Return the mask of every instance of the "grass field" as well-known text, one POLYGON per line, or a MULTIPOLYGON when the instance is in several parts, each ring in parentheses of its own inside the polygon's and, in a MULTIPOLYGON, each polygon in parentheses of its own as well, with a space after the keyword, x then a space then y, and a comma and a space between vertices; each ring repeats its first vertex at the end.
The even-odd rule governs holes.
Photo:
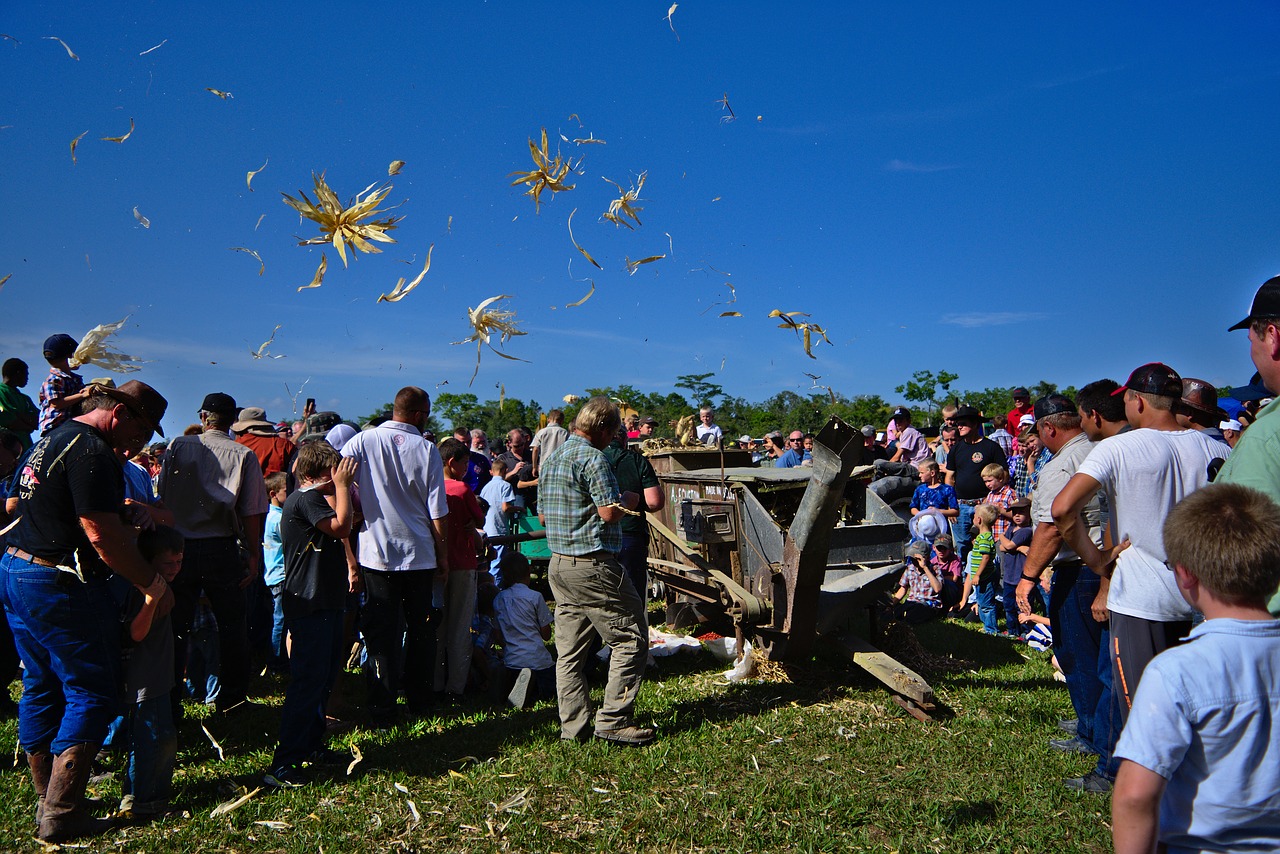
MULTIPOLYGON (((262 792, 231 812, 213 818, 213 808, 257 786, 270 757, 277 721, 274 708, 223 720, 192 704, 181 732, 175 801, 187 812, 147 827, 120 829, 86 845, 84 850, 357 852, 372 851, 652 851, 1089 852, 1110 850, 1109 799, 1065 790, 1060 781, 1091 768, 1090 758, 1053 753, 1046 747, 1058 719, 1071 716, 1065 686, 1053 681, 1047 655, 982 634, 972 626, 947 621, 917 630, 928 651, 964 659, 964 664, 922 672, 936 691, 940 709, 935 723, 923 724, 900 711, 874 682, 840 659, 820 657, 811 667, 776 680, 730 684, 720 675, 725 668, 705 653, 662 659, 640 694, 639 715, 659 727, 659 741, 643 750, 560 742, 553 703, 522 711, 493 709, 478 702, 383 733, 356 728, 334 742, 342 750, 356 744, 364 757, 348 777, 342 767, 307 788, 276 794, 262 792), (203 722, 226 752, 221 760, 199 725, 203 722)), ((34 796, 24 767, 7 769, 0 776, 0 849, 38 851, 32 832, 34 796)), ((0 743, 10 756, 16 749, 16 723, 0 724, 0 743)), ((280 682, 263 680, 258 687, 268 703, 281 703, 280 682)), ((103 798, 119 798, 118 784, 111 780, 93 788, 103 798)), ((359 685, 346 685, 356 701, 359 685)))

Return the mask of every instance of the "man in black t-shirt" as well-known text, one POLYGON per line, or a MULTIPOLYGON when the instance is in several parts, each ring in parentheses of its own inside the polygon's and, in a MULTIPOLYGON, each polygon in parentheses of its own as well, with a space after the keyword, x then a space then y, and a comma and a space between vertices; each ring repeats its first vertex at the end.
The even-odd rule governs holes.
POLYGON ((959 513, 952 527, 956 550, 964 564, 973 537, 970 532, 974 509, 989 492, 981 477, 982 468, 991 463, 1007 464, 1004 452, 997 443, 982 436, 979 426, 982 419, 978 410, 970 406, 961 406, 954 416, 959 438, 948 455, 946 482, 955 488, 959 507, 959 513))
POLYGON ((168 403, 146 384, 131 380, 117 389, 98 386, 85 404, 86 412, 49 432, 32 449, 16 478, 17 524, 9 534, 0 569, 4 581, 3 602, 26 673, 19 720, 19 741, 26 753, 37 795, 38 837, 49 843, 102 833, 111 825, 91 816, 82 802, 93 759, 118 711, 120 668, 118 619, 106 581, 114 571, 139 587, 147 598, 158 601, 170 596, 165 580, 140 556, 121 517, 124 506, 123 458, 140 450, 158 427, 168 403))

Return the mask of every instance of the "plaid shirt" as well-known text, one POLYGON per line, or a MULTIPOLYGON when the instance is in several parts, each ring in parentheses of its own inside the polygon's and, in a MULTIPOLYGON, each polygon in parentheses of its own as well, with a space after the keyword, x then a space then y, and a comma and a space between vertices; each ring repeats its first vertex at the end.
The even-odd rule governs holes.
MULTIPOLYGON (((1007 484, 996 491, 989 492, 983 503, 994 505, 1003 510, 1007 511, 1014 500, 1018 497, 1013 489, 1007 484)), ((992 526, 992 532, 997 543, 1001 537, 1006 536, 1011 523, 1008 519, 998 516, 992 526)))
POLYGON ((900 586, 907 590, 906 601, 924 604, 934 607, 941 607, 941 601, 933 589, 927 575, 913 562, 908 564, 900 580, 900 586))
POLYGON ((1020 454, 1011 458, 1011 479, 1014 490, 1019 497, 1027 497, 1034 491, 1038 484, 1039 475, 1044 465, 1052 459, 1053 455, 1046 447, 1037 457, 1034 471, 1029 473, 1025 456, 1020 454))
POLYGON ((59 410, 53 407, 50 401, 76 393, 83 389, 85 384, 82 378, 77 374, 52 368, 49 375, 41 386, 39 393, 39 422, 38 427, 40 434, 44 435, 76 414, 70 409, 59 410))
POLYGON ((605 523, 598 514, 597 507, 619 502, 620 495, 616 479, 605 455, 577 433, 573 433, 551 456, 540 464, 538 510, 545 521, 548 544, 553 553, 580 556, 603 550, 618 554, 622 548, 621 522, 605 523))

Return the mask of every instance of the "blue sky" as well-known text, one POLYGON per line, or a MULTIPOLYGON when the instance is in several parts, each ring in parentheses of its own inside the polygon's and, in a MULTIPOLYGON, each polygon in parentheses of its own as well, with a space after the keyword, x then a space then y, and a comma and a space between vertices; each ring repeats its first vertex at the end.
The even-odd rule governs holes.
POLYGON ((293 412, 287 388, 352 417, 367 413, 407 384, 463 393, 475 363, 465 311, 491 295, 507 294, 526 334, 505 345, 526 364, 485 354, 471 392, 554 404, 565 394, 619 383, 666 393, 679 374, 712 372, 727 392, 754 400, 811 386, 807 371, 844 393, 885 395, 919 369, 952 369, 967 388, 1048 380, 1077 385, 1157 359, 1219 384, 1244 383, 1252 372, 1244 333, 1228 333, 1263 280, 1278 272, 1280 11, 1275 4, 823 4, 686 2, 664 21, 669 3, 640 3, 266 4, 24 4, 3 14, 0 59, 0 265, 4 355, 21 355, 43 376, 42 338, 131 316, 118 347, 150 360, 138 375, 170 398, 169 431, 187 424, 207 391, 223 390, 279 419, 293 412), (312 171, 323 172, 342 198, 389 179, 404 219, 383 255, 359 255, 345 270, 332 249, 323 287, 298 293, 318 266, 322 247, 296 245, 319 232, 282 203, 280 192, 310 191, 312 171), (540 214, 507 174, 532 168, 526 142, 545 128, 564 153, 583 160, 574 191, 544 197, 540 214), (598 219, 616 193, 603 176, 627 185, 646 170, 640 227, 630 232, 598 219), (766 316, 773 309, 809 312, 833 340, 807 359, 797 339, 766 316), (400 277, 413 278, 434 243, 433 266, 419 288, 397 304, 375 303, 400 277), (575 207, 574 236, 606 269, 592 269, 570 244, 565 221, 575 207), (668 254, 628 276, 622 259, 668 254), (250 357, 280 323, 270 360, 250 357), (133 117, 137 130, 120 146, 98 139, 125 133, 133 117), (569 139, 593 135, 608 144, 574 146, 569 139), (244 174, 270 161, 247 192, 244 174), (86 129, 73 166, 67 145, 86 129), (400 176, 386 178, 391 160, 407 161, 400 176), (725 93, 738 119, 722 122, 725 93))

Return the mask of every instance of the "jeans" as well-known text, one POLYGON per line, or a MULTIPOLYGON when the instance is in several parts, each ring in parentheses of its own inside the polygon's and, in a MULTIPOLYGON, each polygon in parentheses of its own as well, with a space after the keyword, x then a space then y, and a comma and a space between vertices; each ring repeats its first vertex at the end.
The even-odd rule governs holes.
POLYGON ((407 703, 412 713, 423 713, 429 710, 436 654, 436 637, 440 611, 432 606, 433 570, 377 571, 365 569, 366 602, 362 614, 362 631, 365 638, 367 654, 365 669, 369 710, 377 723, 390 723, 396 714, 396 702, 402 682, 407 703))
POLYGON ((1054 653, 1065 676, 1068 690, 1077 718, 1077 736, 1098 753, 1100 774, 1110 760, 1110 750, 1114 747, 1109 648, 1107 625, 1094 620, 1091 608, 1100 588, 1100 579, 1091 569, 1078 563, 1055 566, 1052 578, 1049 607, 1054 653))
POLYGON ((214 618, 203 621, 198 618, 189 636, 188 653, 186 663, 187 686, 193 698, 210 705, 215 704, 221 691, 220 677, 220 653, 219 632, 214 618))
POLYGON ((552 554, 548 577, 556 603, 557 692, 562 739, 576 739, 589 735, 590 717, 589 689, 585 675, 596 634, 610 647, 609 673, 601 707, 595 717, 596 730, 619 729, 633 724, 633 712, 648 655, 648 643, 640 627, 643 605, 618 559, 604 551, 587 556, 574 557, 552 554))
POLYGON ((122 809, 131 809, 136 813, 161 813, 168 805, 177 750, 177 735, 172 716, 169 692, 132 704, 125 714, 117 741, 118 748, 128 749, 126 773, 121 782, 122 809))
POLYGON ((269 664, 275 669, 284 669, 288 664, 288 655, 286 645, 286 633, 283 609, 283 583, 269 587, 273 603, 269 664))
POLYGON ((246 596, 239 584, 245 579, 235 538, 187 539, 182 569, 171 585, 175 596, 172 621, 175 635, 175 665, 177 678, 181 679, 181 663, 185 662, 188 643, 197 603, 202 590, 209 601, 218 625, 221 670, 220 674, 221 690, 218 699, 218 709, 230 708, 246 699, 250 670, 249 650, 246 622, 246 596))
POLYGON ((998 577, 998 573, 989 570, 987 579, 979 581, 975 588, 977 599, 977 610, 983 626, 984 632, 988 634, 998 634, 998 628, 996 604, 995 600, 998 577))
POLYGON ((3 605, 24 668, 23 692, 19 705, 19 742, 26 752, 50 752, 58 754, 78 744, 101 745, 117 712, 120 680, 119 615, 105 579, 79 581, 70 573, 37 565, 7 554, 0 557, 0 572, 3 576, 3 605))
POLYGON ((344 611, 336 609, 327 609, 285 619, 286 625, 293 638, 291 655, 289 660, 291 677, 282 711, 279 744, 273 757, 273 768, 297 765, 323 747, 326 729, 325 707, 340 667, 344 611))
POLYGON ((967 566, 968 553, 972 542, 972 536, 970 530, 973 524, 973 516, 976 505, 969 505, 959 501, 958 506, 958 514, 951 526, 955 552, 959 558, 962 566, 967 566))

